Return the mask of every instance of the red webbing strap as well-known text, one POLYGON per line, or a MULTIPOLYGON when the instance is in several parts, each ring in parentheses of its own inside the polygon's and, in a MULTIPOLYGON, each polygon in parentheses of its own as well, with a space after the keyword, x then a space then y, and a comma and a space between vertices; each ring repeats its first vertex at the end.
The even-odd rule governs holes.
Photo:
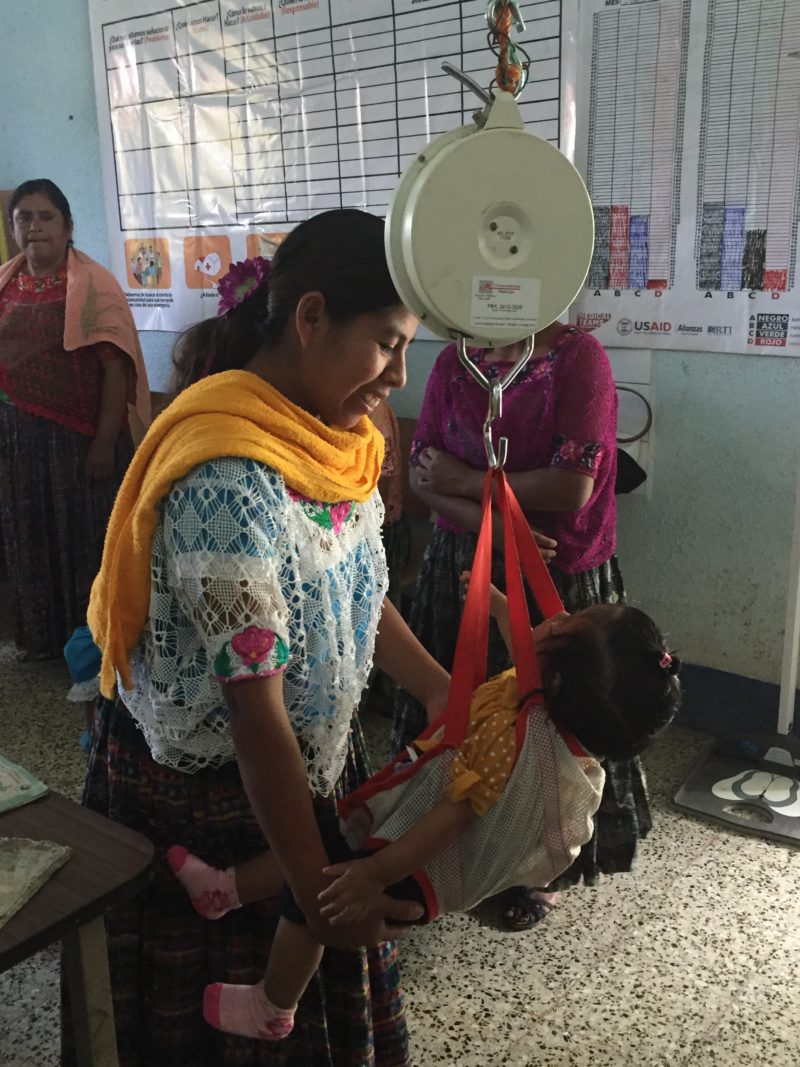
POLYGON ((504 484, 518 552, 520 560, 522 572, 530 587, 543 618, 547 619, 565 610, 546 564, 542 558, 524 514, 506 478, 505 474, 501 472, 501 478, 504 484))
POLYGON ((494 472, 491 468, 484 479, 481 525, 456 646, 447 705, 444 715, 446 743, 458 745, 465 739, 469 718, 469 708, 474 691, 485 681, 488 649, 489 613, 489 589, 491 578, 492 536, 492 484, 494 472))
POLYGON ((509 506, 509 486, 502 470, 497 479, 497 500, 503 523, 504 535, 506 591, 512 644, 512 658, 516 668, 518 688, 521 697, 541 688, 541 676, 531 629, 530 619, 520 567, 519 548, 509 506))

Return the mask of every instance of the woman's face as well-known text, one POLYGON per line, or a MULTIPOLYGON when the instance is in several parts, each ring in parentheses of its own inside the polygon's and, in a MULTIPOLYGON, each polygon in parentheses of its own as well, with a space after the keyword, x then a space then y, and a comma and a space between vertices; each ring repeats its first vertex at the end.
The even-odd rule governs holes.
POLYGON ((24 197, 14 209, 12 222, 15 241, 25 256, 32 273, 36 274, 59 267, 66 258, 68 243, 72 233, 72 224, 66 225, 63 215, 47 196, 39 192, 24 197))
POLYGON ((327 424, 343 429, 352 429, 363 416, 371 414, 393 389, 404 387, 406 380, 405 355, 420 323, 416 316, 402 305, 381 311, 357 315, 341 323, 331 322, 324 310, 324 300, 319 293, 305 294, 298 306, 296 321, 301 347, 294 401, 327 424))

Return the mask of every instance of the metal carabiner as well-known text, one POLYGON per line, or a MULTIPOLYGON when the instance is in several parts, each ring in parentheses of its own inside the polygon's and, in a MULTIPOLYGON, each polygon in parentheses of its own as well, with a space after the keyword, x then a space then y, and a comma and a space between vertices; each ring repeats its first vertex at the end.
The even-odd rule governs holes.
MULTIPOLYGON (((491 32, 495 32, 497 28, 496 12, 507 0, 489 0, 486 13, 486 20, 491 32)), ((519 33, 525 33, 526 26, 519 10, 518 4, 513 0, 508 0, 508 4, 511 10, 512 22, 519 33)))
POLYGON ((502 403, 503 387, 500 379, 493 379, 490 386, 488 411, 483 426, 484 445, 489 466, 494 469, 503 469, 506 460, 508 444, 507 438, 503 436, 499 437, 497 453, 494 448, 491 429, 494 419, 502 416, 502 403))
POLYGON ((489 379, 470 358, 466 346, 466 338, 460 334, 457 340, 457 352, 460 363, 470 374, 489 394, 489 401, 487 415, 483 425, 483 436, 488 465, 493 469, 502 469, 507 459, 508 445, 507 438, 501 437, 498 442, 497 451, 495 451, 491 430, 494 420, 502 415, 502 398, 504 390, 514 382, 531 357, 534 346, 534 335, 529 336, 526 340, 525 348, 508 373, 502 378, 489 379))

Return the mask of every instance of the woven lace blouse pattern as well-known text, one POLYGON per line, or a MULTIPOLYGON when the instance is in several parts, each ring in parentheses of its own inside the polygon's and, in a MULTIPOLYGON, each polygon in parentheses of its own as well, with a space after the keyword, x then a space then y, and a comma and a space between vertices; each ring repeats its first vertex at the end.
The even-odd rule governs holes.
POLYGON ((308 500, 292 491, 277 472, 252 460, 221 458, 200 466, 174 485, 163 503, 153 545, 149 619, 142 640, 131 660, 134 688, 121 691, 122 699, 140 726, 156 762, 188 772, 230 761, 235 755, 220 678, 230 685, 284 671, 284 703, 303 751, 311 792, 324 796, 332 791, 344 765, 350 719, 368 679, 382 601, 388 585, 380 528, 384 510, 377 492, 367 502, 327 504, 308 500))

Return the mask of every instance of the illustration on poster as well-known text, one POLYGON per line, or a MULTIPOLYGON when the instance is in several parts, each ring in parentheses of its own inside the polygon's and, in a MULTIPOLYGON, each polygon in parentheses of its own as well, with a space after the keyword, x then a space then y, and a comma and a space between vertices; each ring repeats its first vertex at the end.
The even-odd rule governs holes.
POLYGON ((160 251, 151 244, 147 245, 141 243, 136 250, 135 255, 130 258, 130 273, 138 284, 144 288, 157 288, 161 280, 163 273, 162 257, 160 251))
POLYGON ((124 260, 126 267, 127 287, 134 290, 165 290, 171 287, 172 281, 168 240, 162 237, 148 236, 140 236, 124 241, 124 260))
POLYGON ((194 264, 194 269, 210 277, 217 275, 222 271, 222 263, 219 255, 215 252, 210 252, 202 259, 197 259, 194 264))
POLYGON ((216 293, 216 282, 225 272, 233 260, 230 241, 228 235, 195 235, 184 238, 183 243, 185 281, 188 290, 206 291, 206 295, 216 293))

